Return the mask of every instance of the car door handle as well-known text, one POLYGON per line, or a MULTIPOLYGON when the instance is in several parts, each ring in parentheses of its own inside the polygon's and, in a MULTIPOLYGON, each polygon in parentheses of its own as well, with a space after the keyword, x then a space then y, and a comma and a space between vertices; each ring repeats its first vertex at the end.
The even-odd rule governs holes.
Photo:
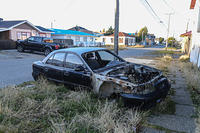
POLYGON ((69 72, 64 72, 64 76, 69 76, 69 72))

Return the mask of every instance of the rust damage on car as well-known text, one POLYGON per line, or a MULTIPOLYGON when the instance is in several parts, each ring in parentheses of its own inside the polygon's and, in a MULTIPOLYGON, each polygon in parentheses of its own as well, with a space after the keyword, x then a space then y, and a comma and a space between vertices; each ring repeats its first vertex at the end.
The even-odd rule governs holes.
POLYGON ((149 67, 141 65, 131 64, 126 64, 126 66, 123 66, 111 69, 108 70, 103 73, 99 74, 100 73, 93 73, 92 78, 92 85, 94 92, 99 94, 104 97, 107 97, 114 93, 126 93, 135 94, 133 93, 141 94, 145 94, 151 92, 155 90, 154 84, 162 75, 162 74, 159 70, 149 67))

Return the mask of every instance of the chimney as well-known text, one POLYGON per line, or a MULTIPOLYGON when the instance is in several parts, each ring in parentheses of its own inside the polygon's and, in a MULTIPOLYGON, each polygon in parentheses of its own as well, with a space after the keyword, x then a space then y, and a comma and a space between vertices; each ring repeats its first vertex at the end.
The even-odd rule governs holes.
POLYGON ((0 18, 0 22, 3 21, 3 18, 0 18))

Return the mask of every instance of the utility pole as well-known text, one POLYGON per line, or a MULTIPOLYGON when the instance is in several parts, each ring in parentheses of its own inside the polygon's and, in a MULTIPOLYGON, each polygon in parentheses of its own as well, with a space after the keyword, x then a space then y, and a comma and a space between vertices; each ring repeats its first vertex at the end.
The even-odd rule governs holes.
POLYGON ((56 20, 54 19, 52 23, 51 21, 51 30, 53 28, 53 24, 54 24, 56 20))
POLYGON ((116 4, 115 15, 115 23, 114 38, 114 50, 115 54, 119 55, 118 54, 118 47, 119 33, 119 0, 116 0, 116 4))
POLYGON ((144 29, 142 32, 142 46, 144 43, 144 41, 143 37, 144 29))
POLYGON ((165 14, 169 16, 168 21, 167 35, 166 46, 166 50, 168 46, 168 41, 170 28, 171 15, 175 14, 173 13, 166 13, 168 14, 165 14))

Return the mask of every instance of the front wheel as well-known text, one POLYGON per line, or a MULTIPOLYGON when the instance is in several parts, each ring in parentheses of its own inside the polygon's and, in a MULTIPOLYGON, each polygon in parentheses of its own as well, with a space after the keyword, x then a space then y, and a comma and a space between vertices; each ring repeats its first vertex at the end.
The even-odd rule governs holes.
POLYGON ((47 56, 50 52, 51 54, 51 50, 48 48, 44 50, 44 55, 47 56))
POLYGON ((19 52, 23 52, 24 50, 24 48, 20 45, 17 46, 17 51, 19 52))

